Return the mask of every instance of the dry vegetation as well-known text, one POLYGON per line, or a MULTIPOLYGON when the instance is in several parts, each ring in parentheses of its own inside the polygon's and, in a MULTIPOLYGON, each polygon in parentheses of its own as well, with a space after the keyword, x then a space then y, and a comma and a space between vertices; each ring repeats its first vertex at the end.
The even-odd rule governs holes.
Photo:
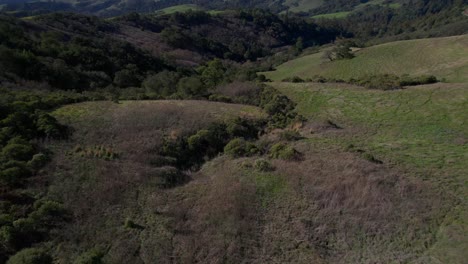
MULTIPOLYGON (((50 196, 62 201, 66 207, 72 210, 74 220, 56 234, 56 242, 62 246, 56 252, 58 259, 67 263, 83 253, 80 249, 98 250, 104 252, 109 263, 148 263, 156 259, 164 263, 170 261, 173 255, 172 243, 175 227, 174 217, 168 216, 169 210, 178 211, 182 196, 160 188, 160 175, 171 173, 171 168, 159 168, 151 164, 158 158, 158 149, 164 137, 176 137, 198 130, 214 121, 228 119, 238 116, 249 118, 259 118, 265 116, 258 108, 248 106, 198 101, 125 101, 118 104, 110 102, 92 102, 69 105, 55 111, 54 115, 62 122, 72 126, 74 133, 70 140, 51 144, 51 149, 57 154, 46 170, 53 176, 50 180, 50 196), (119 155, 113 159, 106 158, 107 152, 111 150, 119 155)), ((192 177, 190 172, 185 172, 188 178, 192 177)))
POLYGON ((329 123, 304 127, 299 131, 304 137, 285 137, 285 131, 277 130, 263 136, 256 145, 268 148, 279 142, 292 146, 302 155, 300 160, 271 159, 266 152, 253 157, 233 159, 228 156, 221 156, 205 164, 199 172, 188 173, 189 181, 175 188, 165 189, 159 188, 157 175, 171 169, 152 166, 151 162, 162 135, 174 137, 202 127, 212 121, 239 115, 261 118, 262 114, 257 108, 238 105, 192 101, 149 101, 116 103, 106 102, 85 103, 67 106, 56 111, 55 116, 75 129, 74 135, 69 142, 53 143, 56 159, 47 167, 53 176, 51 180, 50 195, 62 200, 67 208, 73 208, 73 220, 57 233, 55 242, 60 245, 55 254, 58 260, 66 263, 80 255, 98 251, 103 253, 105 263, 152 263, 155 259, 160 263, 349 263, 383 263, 393 261, 417 261, 434 241, 430 231, 438 224, 434 220, 442 209, 439 198, 434 198, 431 185, 409 177, 397 169, 365 160, 360 153, 344 152, 341 148, 316 144, 310 140, 310 129, 314 129, 315 134, 340 133, 338 128, 329 123), (117 160, 109 160, 83 155, 64 155, 78 145, 99 151, 109 148, 120 153, 117 160), (268 165, 259 168, 259 160, 268 165))

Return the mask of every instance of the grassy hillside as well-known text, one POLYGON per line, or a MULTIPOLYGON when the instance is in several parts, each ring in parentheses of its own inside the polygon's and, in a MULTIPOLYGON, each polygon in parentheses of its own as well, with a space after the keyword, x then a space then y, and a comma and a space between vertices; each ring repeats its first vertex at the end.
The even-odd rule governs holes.
POLYGON ((190 10, 194 11, 199 10, 203 10, 203 8, 193 4, 186 4, 184 5, 178 5, 165 8, 157 11, 158 13, 165 14, 171 14, 177 12, 186 12, 190 10))
POLYGON ((448 82, 468 82, 468 35, 451 37, 414 40, 393 42, 361 49, 355 52, 355 58, 348 60, 343 60, 330 62, 324 56, 324 51, 295 59, 277 67, 276 71, 266 73, 267 77, 273 80, 281 80, 287 77, 298 76, 304 78, 310 78, 317 75, 333 78, 342 79, 359 78, 363 76, 373 74, 418 75, 431 74, 448 82))
MULTIPOLYGON (((67 142, 56 142, 49 146, 56 154, 48 170, 52 175, 49 191, 50 196, 61 200, 74 216, 72 222, 68 223, 54 241, 60 245, 56 252, 58 258, 67 264, 89 250, 102 250, 106 256, 106 263, 142 263, 141 259, 150 262, 156 260, 167 263, 172 255, 171 242, 179 227, 173 225, 172 213, 179 214, 184 198, 198 193, 182 193, 158 187, 159 175, 171 172, 175 169, 157 166, 158 154, 165 137, 174 138, 205 127, 212 122, 242 116, 248 118, 263 118, 263 114, 257 107, 201 101, 123 101, 118 104, 110 102, 91 102, 68 105, 57 110, 53 113, 60 121, 72 127, 74 131, 72 138, 67 142)), ((188 172, 188 177, 195 177, 188 172)))
POLYGON ((297 12, 306 12, 310 10, 311 9, 318 7, 323 4, 324 0, 286 0, 285 2, 284 0, 284 5, 289 7, 288 11, 297 12))
MULTIPOLYGON (((433 191, 435 183, 422 181, 393 166, 372 162, 363 155, 345 149, 339 144, 329 143, 336 137, 357 132, 347 128, 340 130, 305 110, 303 101, 299 101, 299 110, 311 118, 311 124, 298 129, 303 136, 291 140, 280 139, 283 132, 276 130, 262 136, 256 144, 267 149, 279 144, 292 146, 299 155, 293 159, 273 157, 271 153, 259 153, 252 157, 234 157, 226 154, 209 161, 197 172, 188 172, 189 180, 173 188, 165 189, 157 187, 158 175, 169 169, 157 167, 156 162, 164 135, 175 138, 189 130, 203 128, 210 122, 240 115, 252 118, 264 117, 262 112, 256 107, 198 101, 124 101, 119 104, 108 102, 91 102, 68 105, 55 111, 54 115, 62 122, 72 127, 75 132, 69 141, 53 142, 49 148, 57 154, 46 170, 51 174, 49 196, 62 201, 74 217, 72 221, 66 224, 54 241, 54 256, 65 264, 79 256, 84 258, 98 252, 105 263, 148 263, 156 259, 162 263, 170 263, 174 258, 183 262, 198 262, 202 263, 225 261, 236 263, 247 261, 255 263, 338 263, 412 261, 422 258, 435 241, 433 237, 446 210, 446 196, 433 191), (107 152, 116 153, 113 159, 101 154, 107 152)), ((301 87, 284 88, 294 100, 301 87)), ((372 93, 362 101, 372 103, 374 98, 372 93)), ((356 89, 349 92, 350 98, 361 90, 356 89)), ((339 96, 341 89, 332 89, 339 96)))
POLYGON ((468 229, 466 200, 468 196, 466 164, 468 157, 468 125, 466 121, 468 117, 468 92, 464 84, 437 84, 390 92, 374 91, 348 85, 326 84, 300 84, 278 83, 273 85, 298 103, 297 110, 312 121, 309 125, 310 141, 323 147, 339 146, 351 152, 360 153, 368 158, 379 160, 394 167, 398 167, 407 173, 432 185, 438 195, 432 199, 440 199, 433 228, 425 231, 432 234, 435 238, 420 256, 423 263, 462 263, 467 256, 464 249, 468 244, 466 235, 468 229), (330 122, 341 128, 331 133, 321 133, 313 122, 330 122))
POLYGON ((377 6, 394 8, 395 9, 401 7, 401 4, 396 1, 392 1, 376 0, 372 0, 365 3, 362 3, 357 5, 350 11, 345 11, 315 15, 312 17, 317 19, 322 18, 332 19, 337 18, 343 18, 354 12, 356 12, 363 11, 366 7, 371 6, 377 6))
POLYGON ((342 18, 347 16, 352 12, 348 11, 345 11, 341 12, 331 13, 316 15, 312 17, 317 19, 321 18, 333 19, 336 18, 342 18))

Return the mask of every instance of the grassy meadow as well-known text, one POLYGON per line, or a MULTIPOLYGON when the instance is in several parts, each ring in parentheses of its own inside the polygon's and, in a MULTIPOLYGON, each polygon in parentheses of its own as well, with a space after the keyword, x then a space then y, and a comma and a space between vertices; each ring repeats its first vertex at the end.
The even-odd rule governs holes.
MULTIPOLYGON (((165 138, 175 138, 200 129, 216 121, 221 121, 239 116, 254 119, 266 117, 258 107, 202 101, 124 101, 117 103, 103 101, 73 104, 57 109, 53 114, 56 118, 71 128, 73 135, 66 141, 51 142, 48 147, 56 154, 46 170, 52 175, 48 194, 61 200, 67 208, 73 208, 73 214, 77 215, 74 222, 66 225, 57 240, 60 245, 56 252, 57 258, 65 263, 70 263, 81 254, 80 249, 99 250, 107 252, 106 263, 139 263, 140 258, 148 262, 158 259, 166 263, 174 254, 183 255, 171 250, 171 244, 178 230, 185 220, 178 216, 190 202, 183 199, 197 196, 200 189, 196 186, 174 190, 158 188, 158 175, 172 172, 171 168, 157 166, 158 152, 165 138), (139 247, 139 253, 133 255, 139 247)), ((185 251, 182 243, 177 250, 185 251)))
POLYGON ((316 8, 323 4, 324 0, 287 0, 283 2, 285 6, 289 6, 289 11, 296 12, 306 12, 310 10, 311 9, 316 8))
POLYGON ((296 76, 303 78, 311 78, 318 75, 330 78, 343 79, 347 80, 353 78, 358 79, 362 76, 376 74, 390 74, 401 75, 408 74, 414 76, 430 74, 448 82, 459 83, 464 82, 468 82, 468 35, 450 37, 401 41, 383 44, 361 49, 354 52, 355 58, 348 60, 330 61, 324 57, 324 51, 313 54, 300 57, 294 60, 289 61, 277 67, 275 71, 264 73, 267 77, 275 81, 279 81, 287 77, 296 76))
POLYGON ((429 231, 435 238, 421 256, 423 263, 462 263, 467 256, 464 250, 468 244, 466 236, 458 235, 458 231, 466 234, 468 226, 466 220, 468 189, 468 176, 466 169, 468 158, 468 123, 468 91, 465 84, 435 84, 387 92, 366 89, 354 86, 341 84, 323 84, 311 83, 305 84, 275 83, 273 86, 298 103, 297 110, 308 118, 311 123, 304 133, 308 134, 308 141, 317 148, 339 147, 343 150, 360 154, 364 157, 387 164, 394 168, 399 168, 411 178, 419 179, 431 185, 437 196, 429 199, 438 200, 438 211, 433 219, 436 223, 429 231), (316 122, 330 122, 341 128, 331 133, 323 133, 316 129, 316 122))
POLYGON ((354 7, 354 9, 350 11, 346 11, 333 13, 322 14, 313 16, 312 18, 319 19, 323 18, 330 19, 335 19, 344 18, 350 14, 354 12, 362 11, 362 10, 368 6, 374 5, 383 6, 387 6, 391 8, 396 9, 401 7, 401 3, 395 3, 389 2, 391 3, 385 3, 389 1, 379 0, 372 0, 365 3, 362 3, 354 7))
POLYGON ((186 12, 190 10, 195 11, 200 11, 204 9, 194 4, 185 4, 183 5, 178 5, 169 7, 156 11, 157 12, 163 14, 170 14, 178 12, 182 12, 180 13, 186 12))

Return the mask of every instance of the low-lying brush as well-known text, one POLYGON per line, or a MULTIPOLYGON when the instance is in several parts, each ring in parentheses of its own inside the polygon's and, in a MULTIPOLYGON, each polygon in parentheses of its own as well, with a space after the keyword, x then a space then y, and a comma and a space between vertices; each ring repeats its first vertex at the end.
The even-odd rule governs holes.
POLYGON ((236 158, 239 157, 251 156, 257 154, 259 151, 255 144, 251 142, 249 142, 242 138, 236 138, 232 140, 224 147, 224 153, 236 158))
POLYGON ((436 83, 439 81, 436 77, 432 75, 414 76, 405 75, 399 76, 391 74, 376 74, 372 75, 366 75, 358 79, 351 78, 347 80, 331 78, 327 78, 322 76, 317 75, 312 78, 303 79, 297 76, 286 78, 281 81, 286 82, 299 83, 308 82, 331 83, 345 83, 357 85, 365 87, 369 89, 390 90, 400 89, 406 86, 412 86, 436 83))
POLYGON ((271 147, 269 151, 269 155, 270 157, 275 159, 292 160, 296 160, 300 159, 301 155, 301 153, 291 146, 287 145, 283 143, 276 143, 271 147))
POLYGON ((255 161, 253 165, 253 166, 257 171, 262 172, 274 171, 275 169, 271 162, 266 159, 261 158, 256 160, 255 161))
POLYGON ((109 160, 109 161, 117 159, 119 157, 119 153, 114 150, 115 149, 109 148, 101 145, 99 146, 92 146, 90 147, 76 146, 71 153, 82 157, 96 158, 100 159, 109 160))

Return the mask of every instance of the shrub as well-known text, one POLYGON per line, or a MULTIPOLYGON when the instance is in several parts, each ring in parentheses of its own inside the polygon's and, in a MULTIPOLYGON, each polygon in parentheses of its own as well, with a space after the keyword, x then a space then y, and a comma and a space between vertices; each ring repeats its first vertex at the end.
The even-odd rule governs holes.
POLYGON ((259 85, 253 82, 245 82, 235 81, 228 84, 222 85, 217 87, 217 93, 225 96, 229 98, 234 102, 243 104, 258 105, 259 103, 259 95, 261 88, 259 85))
POLYGON ((282 131, 279 136, 281 140, 292 141, 296 141, 302 139, 302 137, 299 132, 290 130, 284 130, 286 131, 282 131))
POLYGON ((30 168, 34 170, 40 169, 42 167, 49 161, 49 159, 46 155, 42 153, 38 153, 38 154, 33 155, 32 159, 27 163, 30 168))
POLYGON ((3 213, 4 214, 0 214, 0 226, 9 225, 14 221, 14 217, 12 215, 3 213))
POLYGON ((293 76, 295 77, 289 77, 282 80, 282 82, 286 82, 299 83, 304 83, 305 81, 305 80, 297 76, 293 76))
POLYGON ((9 259, 6 264, 52 264, 53 260, 52 258, 45 250, 37 248, 28 248, 20 251, 9 259))
POLYGON ((179 73, 178 73, 165 70, 157 74, 147 77, 144 81, 142 85, 146 90, 146 91, 151 93, 155 93, 164 97, 168 96, 177 92, 176 86, 178 82, 181 77, 179 73))
POLYGON ((75 260, 74 264, 100 264, 104 263, 102 259, 104 256, 105 255, 101 250, 97 249, 94 249, 87 251, 82 254, 75 260))
POLYGON ((208 101, 215 101, 219 102, 232 103, 232 99, 230 97, 223 95, 215 94, 211 94, 213 95, 210 95, 208 99, 210 100, 208 101))
POLYGON ((380 160, 379 160, 372 155, 373 154, 368 153, 364 153, 363 155, 362 153, 362 157, 367 160, 373 163, 380 164, 384 163, 380 160))
POLYGON ((14 141, 10 140, 8 144, 2 149, 1 156, 6 159, 9 160, 27 161, 31 158, 34 153, 34 149, 32 145, 28 142, 23 141, 16 143, 16 141, 14 141))
POLYGON ((0 171, 0 182, 2 185, 6 185, 12 187, 18 186, 22 181, 23 179, 28 177, 31 176, 31 172, 23 166, 17 166, 13 167, 10 167, 0 171))
POLYGON ((254 163, 254 168, 258 171, 262 172, 273 171, 274 169, 273 165, 267 160, 265 159, 257 159, 254 163))
POLYGON ((144 229, 144 227, 135 223, 134 221, 129 218, 126 218, 125 222, 124 223, 124 227, 128 229, 144 229))
MULTIPOLYGON (((0 228, 0 243, 2 246, 4 248, 12 251, 15 250, 16 245, 15 241, 16 237, 16 232, 14 228, 10 225, 5 225, 0 228)), ((0 259, 2 259, 1 256, 0 259)))
POLYGON ((62 137, 65 133, 66 128, 62 125, 60 125, 56 119, 48 114, 43 112, 38 114, 36 122, 37 129, 41 134, 45 136, 54 138, 58 138, 62 137))
POLYGON ((438 82, 438 80, 435 76, 431 75, 426 75, 415 77, 410 77, 407 75, 405 75, 401 77, 400 85, 403 86, 411 86, 436 83, 438 82))
POLYGON ((289 160, 295 160, 299 158, 299 152, 292 147, 288 145, 281 143, 277 143, 270 148, 269 154, 271 158, 289 160))
POLYGON ((194 76, 192 77, 185 77, 180 79, 177 85, 177 89, 179 94, 185 97, 189 97, 202 96, 206 95, 207 91, 207 87, 206 86, 201 80, 199 77, 194 76))
POLYGON ((158 169, 157 175, 160 180, 158 184, 160 188, 171 188, 186 182, 187 178, 187 176, 179 170, 176 168, 167 166, 158 169))
POLYGON ((262 121, 258 122, 252 121, 254 120, 249 120, 240 118, 236 118, 230 120, 226 122, 226 130, 230 137, 233 138, 241 137, 247 139, 252 139, 257 137, 258 133, 260 130, 262 125, 262 121))
POLYGON ((236 157, 251 156, 256 154, 259 152, 257 147, 253 143, 249 142, 242 138, 236 138, 232 140, 225 146, 224 151, 225 153, 234 157, 236 157))
POLYGON ((280 93, 276 90, 270 87, 266 87, 262 90, 260 102, 260 106, 270 115, 269 123, 268 126, 275 128, 283 128, 295 120, 299 116, 294 110, 296 104, 288 98, 280 93))
POLYGON ((34 205, 36 210, 30 214, 28 218, 33 220, 36 225, 45 226, 54 226, 65 217, 66 211, 62 204, 54 201, 46 200, 38 200, 34 205))

